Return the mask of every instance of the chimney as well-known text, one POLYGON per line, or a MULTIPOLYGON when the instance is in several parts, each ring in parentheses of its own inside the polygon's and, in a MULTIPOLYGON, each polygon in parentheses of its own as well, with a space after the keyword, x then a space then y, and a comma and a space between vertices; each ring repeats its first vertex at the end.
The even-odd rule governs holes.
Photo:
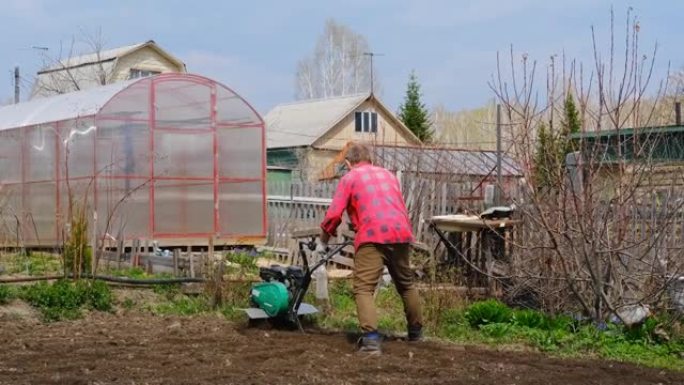
POLYGON ((681 116, 681 103, 679 102, 675 102, 675 123, 677 126, 681 126, 682 125, 681 116))

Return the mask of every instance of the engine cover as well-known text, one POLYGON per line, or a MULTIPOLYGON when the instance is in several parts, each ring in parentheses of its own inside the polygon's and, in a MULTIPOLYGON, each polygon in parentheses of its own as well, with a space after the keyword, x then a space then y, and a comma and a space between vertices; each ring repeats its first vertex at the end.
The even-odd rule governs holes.
POLYGON ((272 281, 270 282, 263 282, 254 285, 251 290, 251 300, 257 307, 262 309, 271 317, 273 317, 286 312, 288 308, 290 297, 287 287, 283 283, 276 281, 272 281))

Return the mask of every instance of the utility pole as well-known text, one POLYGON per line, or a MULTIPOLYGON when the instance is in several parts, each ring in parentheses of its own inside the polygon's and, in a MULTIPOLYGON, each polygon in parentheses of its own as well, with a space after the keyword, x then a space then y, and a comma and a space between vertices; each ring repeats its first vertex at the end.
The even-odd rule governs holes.
POLYGON ((501 117, 501 104, 497 104, 496 131, 497 160, 497 185, 495 191, 495 205, 502 205, 501 199, 502 195, 502 161, 501 130, 502 126, 501 117))
POLYGON ((365 56, 369 56, 370 58, 370 79, 371 83, 370 88, 371 90, 371 94, 374 94, 374 75, 373 60, 374 56, 383 56, 383 54, 376 53, 372 52, 364 52, 363 55, 365 56))
POLYGON ((14 103, 17 104, 20 102, 20 73, 19 66, 15 66, 14 73, 14 103))

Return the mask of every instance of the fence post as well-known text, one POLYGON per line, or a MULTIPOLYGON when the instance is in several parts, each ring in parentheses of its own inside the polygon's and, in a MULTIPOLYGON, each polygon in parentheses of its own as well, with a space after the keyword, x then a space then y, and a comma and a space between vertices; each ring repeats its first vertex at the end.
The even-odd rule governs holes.
POLYGON ((195 276, 194 264, 194 260, 192 252, 191 246, 187 246, 187 253, 189 261, 190 271, 190 277, 194 278, 195 276))
POLYGON ((178 275, 178 262, 180 258, 180 249, 177 248, 173 250, 173 273, 174 277, 177 277, 178 275))

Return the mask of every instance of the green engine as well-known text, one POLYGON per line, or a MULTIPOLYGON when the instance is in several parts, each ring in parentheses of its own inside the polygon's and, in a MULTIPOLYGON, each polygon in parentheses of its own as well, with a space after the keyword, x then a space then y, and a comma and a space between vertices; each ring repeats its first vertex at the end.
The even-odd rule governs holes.
POLYGON ((290 294, 285 284, 278 281, 270 281, 256 284, 251 288, 251 299, 254 304, 268 314, 268 316, 273 317, 284 313, 287 311, 290 300, 290 294))
POLYGON ((304 276, 302 269, 294 266, 285 267, 278 265, 272 265, 269 267, 261 267, 259 274, 263 281, 254 285, 251 290, 251 301, 257 308, 261 309, 270 317, 275 317, 285 314, 288 310, 296 290, 301 287, 304 276))

